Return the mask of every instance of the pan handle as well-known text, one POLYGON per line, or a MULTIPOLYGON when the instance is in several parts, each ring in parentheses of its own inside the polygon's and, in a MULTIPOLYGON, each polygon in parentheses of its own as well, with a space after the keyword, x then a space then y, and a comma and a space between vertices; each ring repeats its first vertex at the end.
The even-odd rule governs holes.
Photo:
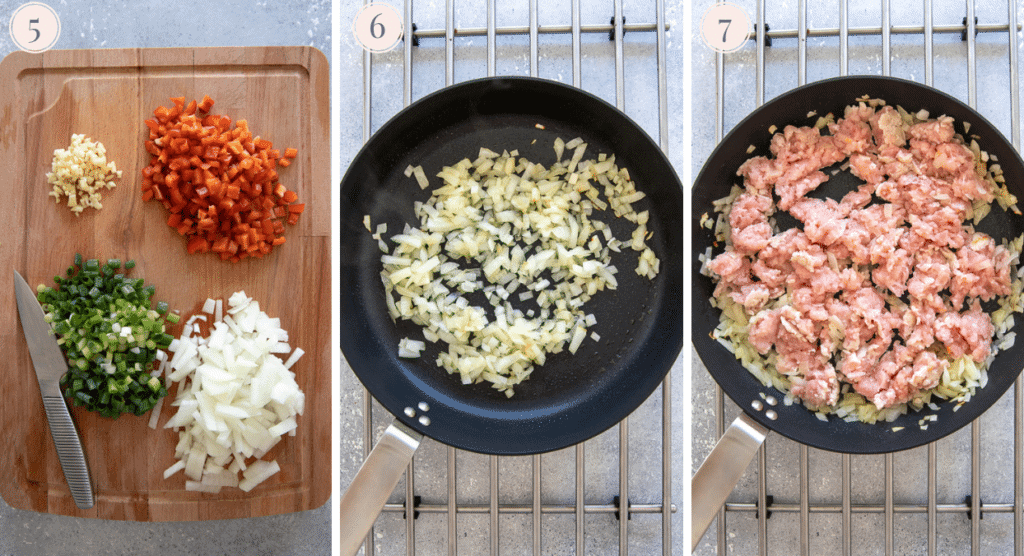
POLYGON ((764 441, 768 430, 743 412, 733 422, 694 475, 691 482, 692 550, 695 550, 699 542, 729 495, 742 476, 750 462, 764 441))
POLYGON ((340 502, 340 540, 341 554, 355 556, 389 497, 408 466, 423 438, 421 434, 412 430, 396 419, 386 430, 360 468, 340 502))

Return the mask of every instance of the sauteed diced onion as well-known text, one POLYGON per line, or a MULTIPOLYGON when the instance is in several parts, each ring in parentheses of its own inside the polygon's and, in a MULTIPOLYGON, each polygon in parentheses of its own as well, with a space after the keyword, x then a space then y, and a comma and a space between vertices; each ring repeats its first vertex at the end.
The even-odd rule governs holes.
MULTIPOLYGON (((618 167, 614 155, 601 154, 595 159, 583 159, 588 145, 580 137, 567 142, 554 140, 555 162, 548 168, 519 156, 517 151, 499 153, 482 147, 475 160, 465 159, 437 173, 442 182, 427 202, 416 202, 414 208, 419 224, 391 237, 393 250, 381 239, 382 227, 372 236, 380 242, 387 307, 392 318, 409 320, 423 327, 424 338, 430 342, 444 341, 449 347, 437 356, 436 363, 468 384, 486 381, 511 398, 514 386, 529 377, 535 366, 544 364, 547 355, 567 350, 575 354, 597 319, 583 307, 597 292, 619 286, 610 254, 627 247, 640 253, 636 273, 651 280, 657 275, 661 262, 648 246, 648 211, 637 212, 632 205, 646 196, 636 188, 626 169, 618 167), (605 222, 594 217, 604 212, 636 224, 629 242, 617 240, 605 222), (518 290, 517 303, 533 302, 538 306, 524 312, 509 301, 518 290), (481 296, 489 302, 490 311, 469 301, 468 295, 481 296)), ((418 357, 426 343, 404 338, 399 345, 399 357, 418 357)), ((404 175, 415 178, 422 189, 430 185, 421 166, 408 166, 404 175)), ((369 216, 363 221, 369 231, 369 216)))

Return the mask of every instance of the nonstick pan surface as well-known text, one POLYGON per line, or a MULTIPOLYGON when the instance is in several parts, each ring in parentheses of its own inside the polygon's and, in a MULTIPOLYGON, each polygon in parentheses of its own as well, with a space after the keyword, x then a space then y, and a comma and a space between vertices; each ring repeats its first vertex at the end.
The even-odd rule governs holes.
MULTIPOLYGON (((751 403, 767 393, 782 401, 782 393, 762 385, 710 333, 719 323, 720 312, 709 304, 715 283, 697 272, 701 265, 698 258, 714 240, 712 231, 700 227, 701 214, 715 219, 712 201, 727 196, 733 184, 743 185, 735 170, 749 157, 768 154, 769 127, 775 124, 780 132, 786 125, 814 125, 818 115, 834 114, 839 119, 845 107, 864 95, 885 100, 891 106, 899 105, 911 113, 925 108, 934 117, 945 114, 954 118, 956 131, 963 133, 962 122, 970 122, 969 137, 975 137, 982 148, 998 158, 1011 193, 1024 200, 1024 166, 1019 155, 993 125, 957 99, 935 89, 902 79, 872 76, 853 76, 823 80, 792 90, 763 105, 737 125, 711 154, 694 184, 692 200, 693 260, 693 342, 705 366, 726 394, 759 424, 804 444, 836 452, 857 453, 880 453, 904 450, 929 443, 955 431, 977 418, 1003 395, 1021 371, 1024 342, 1017 341, 1015 346, 998 354, 988 371, 989 382, 967 403, 954 412, 954 403, 938 403, 939 411, 910 412, 893 422, 870 425, 857 422, 848 423, 832 415, 825 423, 801 405, 765 407, 777 411, 777 419, 767 419, 765 411, 754 410, 751 403), (923 431, 918 421, 933 413, 939 417, 923 431), (751 144, 757 149, 752 154, 746 151, 751 144)), ((977 228, 995 238, 1013 238, 1024 232, 1024 218, 995 206, 977 228)), ((810 196, 821 198, 830 197, 837 199, 861 182, 843 172, 832 177, 810 196)), ((1022 319, 1018 316, 1014 330, 1020 338, 1022 319)), ((721 246, 714 246, 714 255, 722 251, 721 246)), ((785 225, 784 218, 779 217, 780 227, 785 225)))
MULTIPOLYGON (((683 234, 683 189, 667 158, 642 129, 609 104, 578 89, 543 79, 502 77, 470 81, 438 91, 410 105, 379 129, 352 162, 340 186, 340 346, 351 368, 371 394, 402 423, 420 433, 457 448, 492 454, 531 454, 560 449, 599 434, 627 416, 653 392, 675 361, 683 342, 683 234), (441 168, 465 158, 475 159, 481 146, 498 152, 518 149, 520 156, 547 166, 554 162, 553 140, 558 136, 567 141, 579 135, 589 144, 585 158, 612 153, 647 197, 635 205, 636 210, 650 210, 650 245, 662 262, 660 273, 652 282, 635 274, 637 252, 627 249, 613 257, 619 288, 598 293, 584 308, 596 316, 600 342, 588 338, 574 356, 565 351, 549 357, 509 398, 485 384, 466 385, 434 363, 445 343, 430 344, 418 360, 397 357, 400 338, 423 339, 418 326, 388 317, 381 277, 380 248, 362 222, 369 214, 373 227, 386 222, 385 239, 401 231, 406 223, 418 227, 412 203, 428 200, 441 168), (433 184, 425 191, 403 173, 408 165, 421 165, 433 184)), ((629 239, 630 223, 610 216, 603 217, 619 239, 629 239)), ((469 298, 474 304, 489 307, 482 299, 469 298)))

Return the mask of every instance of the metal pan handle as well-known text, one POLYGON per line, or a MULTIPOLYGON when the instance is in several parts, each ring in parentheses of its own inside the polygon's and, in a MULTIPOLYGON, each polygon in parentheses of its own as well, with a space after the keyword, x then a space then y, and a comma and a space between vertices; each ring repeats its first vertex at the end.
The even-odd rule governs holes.
POLYGON ((421 434, 414 431, 396 420, 385 431, 383 435, 363 463, 340 502, 340 540, 341 554, 350 555, 356 554, 387 500, 401 478, 423 438, 421 434))
POLYGON ((695 550, 702 537, 762 444, 769 431, 744 413, 736 418, 694 475, 691 482, 692 504, 691 551, 695 550))

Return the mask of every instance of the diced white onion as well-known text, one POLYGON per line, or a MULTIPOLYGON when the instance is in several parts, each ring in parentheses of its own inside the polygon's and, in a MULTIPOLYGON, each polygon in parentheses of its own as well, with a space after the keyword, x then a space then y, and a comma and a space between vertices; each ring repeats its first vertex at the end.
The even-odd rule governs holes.
POLYGON ((164 479, 166 479, 173 475, 177 472, 184 469, 185 465, 185 460, 178 460, 163 472, 164 479))
MULTIPOLYGON (((165 471, 165 479, 183 469, 187 478, 186 491, 216 492, 225 486, 248 491, 281 469, 276 462, 257 461, 247 464, 246 458, 261 457, 270 451, 285 434, 293 435, 298 424, 296 418, 304 410, 304 397, 290 369, 304 353, 300 348, 291 349, 287 342, 288 334, 280 325, 280 319, 270 317, 260 310, 258 303, 240 291, 229 297, 228 315, 213 322, 206 337, 193 336, 190 331, 172 342, 168 379, 178 384, 174 405, 178 407, 177 412, 164 424, 164 428, 179 429, 179 442, 175 449, 176 463, 165 471), (286 364, 275 353, 289 353, 286 364), (244 478, 237 478, 241 470, 244 478)), ((205 312, 221 313, 221 299, 212 304, 208 301, 203 308, 205 312)))
POLYGON ((276 460, 268 462, 262 461, 257 461, 250 465, 243 473, 243 479, 239 481, 238 488, 247 492, 281 470, 276 460))

